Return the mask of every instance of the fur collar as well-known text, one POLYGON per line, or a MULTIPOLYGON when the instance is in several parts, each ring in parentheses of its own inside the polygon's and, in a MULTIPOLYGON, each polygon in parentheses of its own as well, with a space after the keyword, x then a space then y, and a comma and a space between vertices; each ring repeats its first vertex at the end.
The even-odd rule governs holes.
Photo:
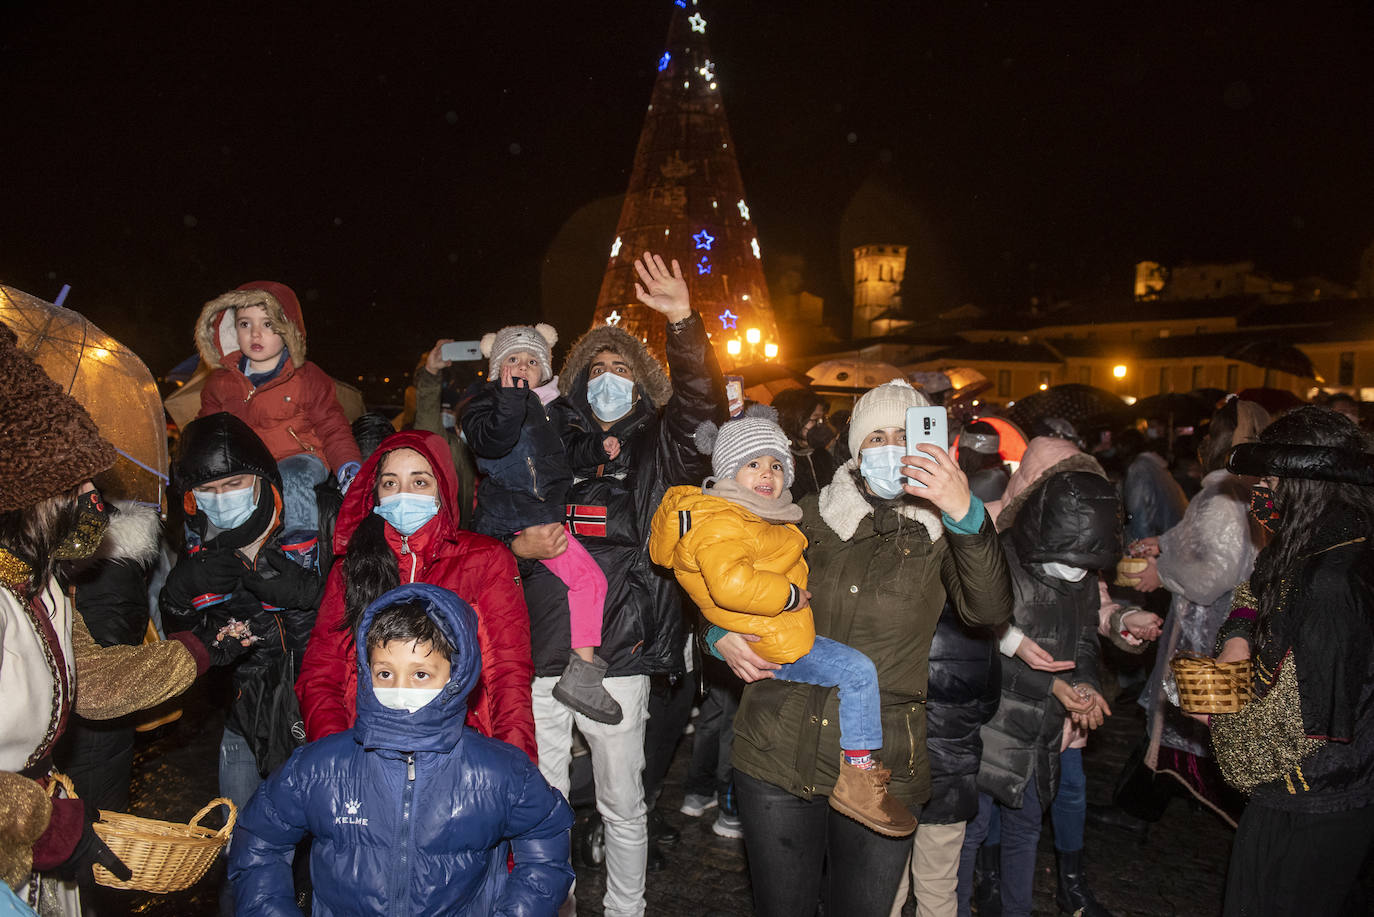
POLYGON ((160 549, 161 521, 157 510, 144 504, 121 500, 110 501, 119 510, 112 517, 105 535, 96 553, 90 560, 126 560, 141 565, 146 565, 157 559, 160 549))
POLYGON ((671 398, 673 393, 671 383, 662 365, 648 352, 640 341, 618 327, 602 324, 593 328, 581 336, 571 347, 559 373, 559 389, 565 397, 577 391, 585 400, 586 370, 595 355, 604 350, 613 350, 626 360, 634 374, 636 384, 650 400, 656 409, 664 406, 671 398))
MULTIPOLYGON (((872 514, 874 509, 858 482, 858 460, 855 456, 837 470, 830 484, 821 490, 818 500, 820 516, 842 540, 848 541, 852 538, 864 517, 872 514)), ((905 496, 900 498, 896 510, 904 518, 919 522, 924 526, 933 543, 943 537, 944 529, 940 514, 926 500, 905 496)))
POLYGON ((196 323, 196 344, 202 362, 212 369, 224 368, 223 357, 239 350, 233 322, 235 308, 256 305, 264 307, 276 330, 282 335, 293 366, 299 369, 306 361, 306 343, 304 329, 287 314, 286 308, 269 292, 261 289, 241 289, 228 292, 206 303, 196 323))

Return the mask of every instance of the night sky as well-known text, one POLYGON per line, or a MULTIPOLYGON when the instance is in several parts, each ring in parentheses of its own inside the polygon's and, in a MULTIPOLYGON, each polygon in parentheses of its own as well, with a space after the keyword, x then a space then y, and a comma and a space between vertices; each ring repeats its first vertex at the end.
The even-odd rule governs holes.
MULTIPOLYGON (((0 110, 4 116, 0 281, 51 299, 64 282, 74 287, 68 304, 135 347, 158 375, 192 352, 192 321, 205 300, 248 279, 281 279, 302 294, 313 359, 335 375, 406 371, 437 336, 474 337, 514 320, 535 321, 542 300, 589 321, 619 206, 604 200, 623 193, 672 8, 671 0, 590 3, 213 4, 11 3, 0 16, 0 110), (559 228, 594 201, 587 265, 541 290, 541 266, 559 228)), ((1353 284, 1361 250, 1374 240, 1374 14, 1370 6, 1319 13, 1262 9, 1250 4, 1133 5, 1129 11, 1104 11, 1101 4, 832 3, 702 0, 708 35, 765 259, 800 256, 808 289, 844 307, 850 244, 883 241, 913 245, 908 288, 919 302, 1010 309, 1061 297, 1128 292, 1135 260, 1251 260, 1280 279, 1317 275, 1353 284)))

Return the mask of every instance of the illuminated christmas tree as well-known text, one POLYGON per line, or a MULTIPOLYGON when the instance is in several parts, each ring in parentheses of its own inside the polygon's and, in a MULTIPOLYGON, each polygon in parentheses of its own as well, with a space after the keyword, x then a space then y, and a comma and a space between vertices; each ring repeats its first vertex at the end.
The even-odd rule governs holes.
POLYGON ((669 0, 673 8, 666 49, 657 62, 658 73, 636 154, 631 178, 599 295, 594 322, 616 324, 645 341, 652 351, 662 355, 665 330, 661 317, 636 301, 633 260, 647 250, 678 261, 688 281, 693 307, 702 314, 724 367, 777 356, 776 330, 762 266, 759 244, 747 201, 721 97, 717 66, 706 41, 710 23, 695 0, 669 0))

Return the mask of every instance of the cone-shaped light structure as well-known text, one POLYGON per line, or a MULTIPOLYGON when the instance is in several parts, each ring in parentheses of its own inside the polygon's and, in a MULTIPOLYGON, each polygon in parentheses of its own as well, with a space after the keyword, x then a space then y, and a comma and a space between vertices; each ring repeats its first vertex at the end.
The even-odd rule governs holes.
POLYGON ((702 314, 723 367, 764 358, 764 345, 778 341, 763 271, 760 250, 721 97, 721 79, 707 42, 712 24, 696 0, 663 0, 673 10, 666 49, 657 63, 658 73, 635 158, 631 178, 601 287, 594 322, 616 324, 643 340, 656 353, 662 355, 665 329, 662 318, 636 300, 633 261, 647 250, 679 262, 689 285, 693 307, 702 314), (745 343, 738 358, 728 353, 726 341, 744 337, 749 328, 758 328, 761 342, 752 348, 745 343))

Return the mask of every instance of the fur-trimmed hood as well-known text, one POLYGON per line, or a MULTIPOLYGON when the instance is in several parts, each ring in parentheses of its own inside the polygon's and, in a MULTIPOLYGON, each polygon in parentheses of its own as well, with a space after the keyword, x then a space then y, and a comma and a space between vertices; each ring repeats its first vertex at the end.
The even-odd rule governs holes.
POLYGON ((302 312, 296 294, 287 285, 272 281, 252 281, 219 296, 204 305, 196 326, 196 343, 202 362, 211 369, 225 368, 224 357, 239 351, 234 324, 235 309, 248 306, 263 306, 275 330, 282 335, 293 366, 298 368, 306 362, 306 338, 302 312))
POLYGON ((588 366, 596 354, 606 350, 612 350, 624 358, 634 373, 636 387, 643 397, 647 397, 656 409, 663 407, 670 399, 673 393, 670 380, 662 365, 651 355, 639 340, 620 328, 603 324, 588 331, 573 344, 559 372, 559 392, 566 397, 576 393, 576 402, 585 403, 588 366))
POLYGON ((1087 472, 1106 478, 1107 476, 1096 459, 1080 450, 1072 443, 1056 437, 1035 437, 1030 442, 1015 473, 1011 477, 1001 500, 989 503, 986 508, 998 532, 1011 529, 1019 511, 1036 487, 1054 474, 1069 471, 1087 472))
MULTIPOLYGON (((837 470, 830 484, 819 492, 818 507, 821 517, 842 540, 847 541, 852 538, 863 518, 873 513, 875 509, 861 489, 859 482, 858 457, 853 457, 837 470)), ((933 543, 943 536, 944 528, 940 513, 927 501, 907 495, 898 498, 896 510, 903 518, 922 523, 933 543)))

